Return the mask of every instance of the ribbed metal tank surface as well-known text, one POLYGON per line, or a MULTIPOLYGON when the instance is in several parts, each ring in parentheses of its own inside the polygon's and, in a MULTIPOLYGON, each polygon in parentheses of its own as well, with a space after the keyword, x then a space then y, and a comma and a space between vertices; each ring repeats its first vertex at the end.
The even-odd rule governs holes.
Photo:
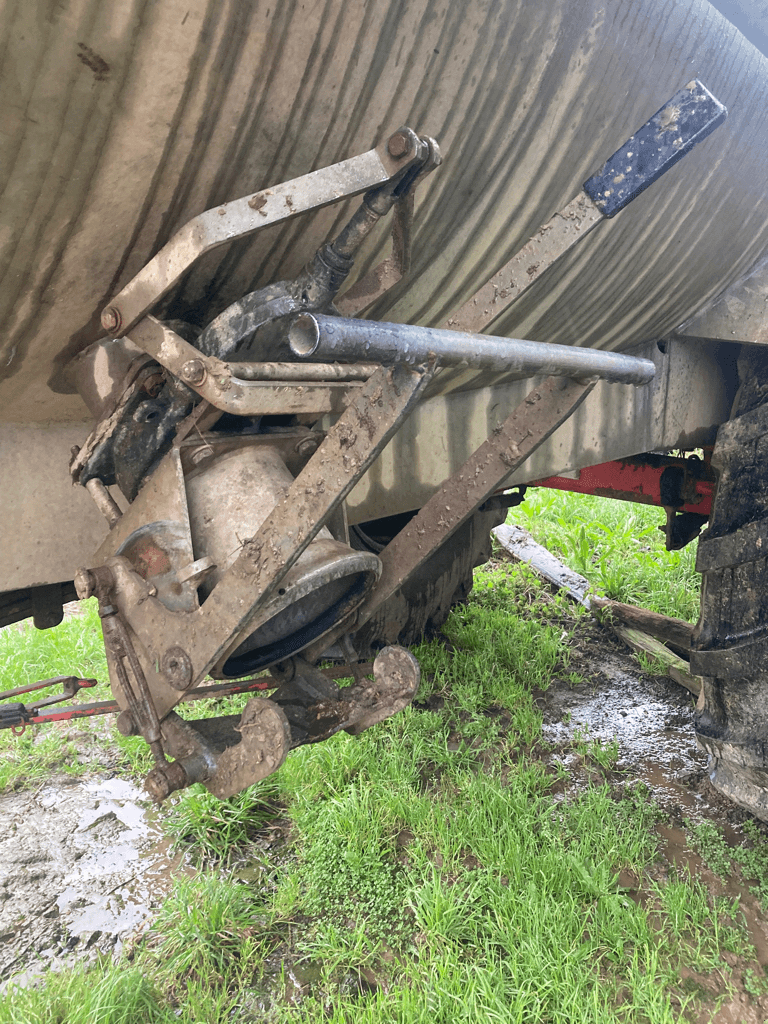
MULTIPOLYGON (((84 419, 85 410, 66 379, 66 361, 99 336, 98 315, 103 305, 187 219, 206 208, 366 150, 405 123, 438 139, 446 159, 418 197, 412 273, 373 312, 378 318, 437 326, 550 217, 628 136, 685 83, 696 76, 730 109, 727 123, 612 222, 601 225, 571 255, 545 275, 495 329, 497 334, 617 349, 669 331, 746 272, 768 248, 768 223, 763 212, 768 62, 706 3, 699 0, 409 0, 300 2, 296 0, 9 0, 0 15, 2 78, 0 82, 0 238, 0 416, 7 421, 84 419)), ((204 322, 249 289, 294 274, 344 215, 344 208, 332 208, 261 233, 216 255, 191 274, 172 299, 171 313, 204 322)), ((362 269, 384 253, 383 233, 362 269)))

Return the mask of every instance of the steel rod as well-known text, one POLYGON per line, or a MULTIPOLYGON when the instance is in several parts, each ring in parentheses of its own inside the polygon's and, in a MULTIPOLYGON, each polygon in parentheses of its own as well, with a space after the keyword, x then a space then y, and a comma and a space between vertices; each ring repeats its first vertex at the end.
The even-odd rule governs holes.
POLYGON ((300 313, 291 318, 288 334, 291 351, 299 359, 348 360, 372 360, 386 365, 399 362, 422 364, 432 355, 437 358, 438 365, 516 373, 522 376, 546 375, 602 378, 608 382, 640 385, 647 383, 655 376, 654 362, 623 354, 583 348, 415 326, 336 317, 320 314, 300 313))

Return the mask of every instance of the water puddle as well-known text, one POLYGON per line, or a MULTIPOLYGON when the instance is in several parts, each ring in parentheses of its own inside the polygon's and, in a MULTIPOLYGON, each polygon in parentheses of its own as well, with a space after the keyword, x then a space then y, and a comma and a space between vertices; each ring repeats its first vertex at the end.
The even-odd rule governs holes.
POLYGON ((572 750, 573 741, 606 746, 614 742, 618 745, 617 770, 645 783, 659 804, 675 819, 701 820, 710 810, 700 782, 706 778, 707 756, 698 748, 693 730, 694 701, 690 693, 669 679, 647 677, 639 673, 629 657, 604 647, 593 661, 589 677, 572 687, 557 678, 539 700, 544 720, 542 737, 556 749, 572 750))
POLYGON ((127 938, 147 923, 169 889, 174 875, 191 871, 178 856, 173 855, 160 829, 157 813, 145 793, 125 779, 72 780, 59 777, 36 790, 0 795, 0 980, 16 974, 16 984, 35 977, 50 966, 57 967, 104 952, 119 952, 127 938))

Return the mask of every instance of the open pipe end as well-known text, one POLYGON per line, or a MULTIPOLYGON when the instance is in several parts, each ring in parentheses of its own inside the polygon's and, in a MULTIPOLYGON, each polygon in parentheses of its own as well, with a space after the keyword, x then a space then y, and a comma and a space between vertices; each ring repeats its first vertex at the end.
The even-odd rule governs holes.
POLYGON ((320 332, 319 325, 314 316, 308 313, 299 313, 291 323, 288 332, 289 345, 293 354, 300 358, 306 358, 314 354, 317 350, 320 338, 320 332))

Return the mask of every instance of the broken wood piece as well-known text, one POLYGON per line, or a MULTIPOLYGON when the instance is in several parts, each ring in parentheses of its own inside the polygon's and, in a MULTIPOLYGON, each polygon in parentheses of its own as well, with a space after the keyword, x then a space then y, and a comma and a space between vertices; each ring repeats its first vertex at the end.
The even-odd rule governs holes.
POLYGON ((634 650, 656 659, 663 664, 665 673, 696 696, 700 694, 702 685, 701 678, 690 673, 688 663, 674 653, 660 641, 650 636, 638 629, 628 627, 619 623, 612 623, 612 628, 616 635, 634 650))
POLYGON ((584 577, 570 569, 541 545, 523 528, 512 525, 502 525, 493 529, 492 533, 503 547, 517 559, 527 563, 542 576, 550 582, 564 590, 576 601, 591 611, 593 598, 589 598, 590 584, 584 577))
POLYGON ((694 628, 692 624, 680 619, 663 615, 635 606, 622 603, 606 598, 593 597, 590 599, 592 611, 608 613, 628 626, 642 631, 686 651, 690 650, 691 635, 694 628))
POLYGON ((601 624, 608 625, 619 638, 634 650, 643 652, 663 662, 668 676, 697 696, 701 690, 701 678, 691 674, 687 663, 651 634, 667 639, 683 650, 690 649, 690 639, 693 628, 689 623, 605 598, 590 596, 590 584, 584 577, 570 569, 535 540, 526 530, 518 526, 502 525, 492 530, 493 534, 505 550, 517 559, 528 564, 548 581, 564 590, 575 600, 590 610, 601 624))

